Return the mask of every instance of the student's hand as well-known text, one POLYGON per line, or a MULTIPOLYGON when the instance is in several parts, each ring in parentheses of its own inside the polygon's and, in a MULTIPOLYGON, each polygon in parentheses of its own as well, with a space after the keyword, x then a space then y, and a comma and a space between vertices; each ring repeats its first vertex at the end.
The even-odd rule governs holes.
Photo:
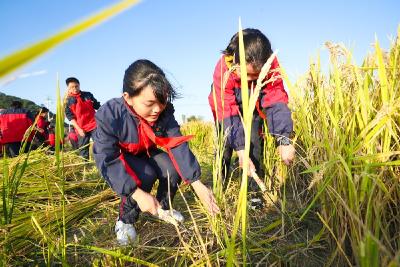
POLYGON ((199 179, 191 184, 194 190, 199 198, 201 202, 212 216, 219 213, 221 211, 220 210, 217 204, 214 196, 211 190, 204 185, 199 179))
POLYGON ((151 194, 146 192, 139 188, 138 187, 132 195, 132 198, 137 202, 139 207, 142 212, 148 212, 151 214, 156 216, 158 213, 157 211, 161 206, 157 199, 152 195, 151 194))
MULTIPOLYGON (((243 168, 244 154, 244 150, 238 150, 240 151, 236 151, 236 152, 238 156, 239 161, 239 165, 242 169, 243 168)), ((252 173, 256 172, 256 169, 253 163, 249 157, 248 175, 251 176, 252 176, 252 173)))
POLYGON ((76 130, 79 136, 84 137, 85 135, 85 131, 81 128, 76 128, 76 130))
POLYGON ((295 157, 295 149, 293 145, 291 144, 289 145, 281 145, 277 147, 277 149, 282 161, 287 165, 290 165, 293 161, 295 157))

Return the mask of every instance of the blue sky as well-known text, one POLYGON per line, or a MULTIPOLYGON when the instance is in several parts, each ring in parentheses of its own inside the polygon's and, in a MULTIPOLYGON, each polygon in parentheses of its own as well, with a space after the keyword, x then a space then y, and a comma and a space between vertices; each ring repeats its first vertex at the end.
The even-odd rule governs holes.
MULTIPOLYGON (((206 120, 212 119, 207 100, 215 64, 231 37, 238 29, 238 18, 241 17, 243 27, 259 28, 270 40, 274 50, 279 49, 278 57, 293 81, 307 70, 311 58, 320 53, 324 56, 328 53, 323 47, 324 41, 341 42, 352 50, 358 63, 371 50, 376 35, 384 49, 389 48, 390 38, 396 36, 398 26, 400 22, 400 2, 396 0, 356 1, 260 1, 208 0, 202 1, 174 0, 145 0, 127 11, 63 44, 32 63, 0 81, 0 92, 32 100, 39 104, 46 104, 47 97, 52 100, 50 108, 55 110, 56 79, 59 73, 61 92, 65 91, 65 77, 74 76, 81 81, 81 89, 91 91, 101 103, 121 95, 123 74, 128 65, 137 59, 144 58, 151 60, 162 68, 183 97, 175 102, 177 119, 181 120, 182 114, 201 116, 206 120)), ((18 49, 48 36, 117 1, 109 0, 56 0, 0 0, 0 31, 2 35, 0 46, 0 58, 18 49)))

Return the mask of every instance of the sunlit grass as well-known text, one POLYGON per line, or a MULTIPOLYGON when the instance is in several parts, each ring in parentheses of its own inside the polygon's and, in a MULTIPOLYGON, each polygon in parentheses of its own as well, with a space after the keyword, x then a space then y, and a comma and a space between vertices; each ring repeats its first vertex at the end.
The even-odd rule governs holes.
POLYGON ((376 40, 375 52, 366 59, 361 67, 355 65, 351 53, 342 46, 327 44, 331 54, 330 75, 322 75, 318 62, 311 65, 308 75, 291 89, 306 93, 299 99, 295 99, 296 130, 305 150, 304 160, 309 163, 308 172, 315 174, 310 186, 316 190, 316 196, 304 213, 302 219, 309 215, 308 210, 319 202, 321 206, 319 217, 332 237, 332 245, 335 249, 328 261, 342 264, 366 266, 382 266, 399 260, 399 219, 398 206, 400 194, 398 161, 399 141, 399 85, 398 81, 400 71, 398 61, 400 53, 398 38, 392 45, 390 52, 384 53, 376 40))

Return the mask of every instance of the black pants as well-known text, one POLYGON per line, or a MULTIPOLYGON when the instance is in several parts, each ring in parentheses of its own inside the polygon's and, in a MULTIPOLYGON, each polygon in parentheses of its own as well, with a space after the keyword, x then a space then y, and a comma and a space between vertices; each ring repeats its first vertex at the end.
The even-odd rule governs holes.
POLYGON ((78 141, 77 141, 70 139, 69 139, 72 149, 75 150, 79 148, 79 146, 78 141))
MULTIPOLYGON (((11 142, 13 143, 8 143, 4 144, 6 153, 10 157, 14 157, 18 156, 21 148, 22 142, 11 142)), ((27 142, 25 146, 25 150, 22 152, 27 153, 29 150, 30 146, 30 142, 27 142)))
MULTIPOLYGON (((263 176, 261 165, 262 167, 262 156, 264 140, 260 134, 262 130, 263 123, 262 119, 258 116, 254 116, 252 123, 251 135, 250 139, 250 152, 249 156, 254 165, 256 169, 256 173, 261 177, 263 176)), ((230 168, 233 149, 228 143, 226 143, 224 149, 223 157, 222 162, 222 177, 224 180, 225 186, 228 181, 230 174, 230 168)), ((258 186, 253 179, 249 177, 248 182, 249 180, 249 190, 254 191, 258 190, 258 186)))
POLYGON ((32 145, 31 150, 35 150, 39 148, 42 144, 45 147, 49 145, 46 142, 48 138, 46 138, 46 136, 38 132, 35 135, 34 139, 32 141, 32 145))
POLYGON ((85 136, 81 137, 82 136, 78 135, 78 145, 80 149, 79 153, 81 157, 85 158, 87 161, 89 158, 89 147, 90 139, 91 137, 94 132, 94 130, 93 130, 89 132, 85 132, 85 136))
MULTIPOLYGON (((136 174, 142 183, 140 188, 148 193, 152 190, 153 186, 157 179, 159 180, 159 185, 157 191, 156 197, 163 209, 169 209, 169 196, 173 200, 176 192, 181 181, 181 179, 167 153, 164 152, 158 149, 155 149, 150 152, 150 157, 145 153, 139 156, 134 156, 130 154, 126 154, 124 155, 127 162, 136 174), (170 194, 168 194, 168 177, 169 179, 170 194)), ((121 198, 119 217, 122 222, 132 224, 136 222, 140 213, 139 205, 130 196, 121 198)))

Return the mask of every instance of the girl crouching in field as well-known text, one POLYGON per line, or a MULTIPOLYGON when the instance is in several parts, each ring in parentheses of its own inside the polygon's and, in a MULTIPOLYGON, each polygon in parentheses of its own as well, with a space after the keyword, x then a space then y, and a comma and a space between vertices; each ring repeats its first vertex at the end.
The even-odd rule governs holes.
POLYGON ((187 142, 190 137, 182 136, 180 132, 180 127, 174 117, 174 109, 171 101, 176 97, 176 93, 160 68, 148 60, 138 60, 129 66, 125 73, 123 84, 123 97, 111 99, 102 106, 96 114, 97 129, 94 135, 94 158, 98 168, 109 185, 121 198, 118 220, 115 227, 118 242, 123 245, 135 240, 136 232, 133 224, 137 221, 140 211, 149 213, 156 216, 160 215, 160 209, 167 210, 171 209, 170 215, 177 221, 183 221, 183 216, 177 211, 170 208, 169 203, 173 198, 182 179, 191 185, 203 204, 212 215, 219 212, 212 192, 199 180, 201 174, 199 164, 188 146, 187 142), (159 183, 156 196, 149 194, 157 178, 159 183))

